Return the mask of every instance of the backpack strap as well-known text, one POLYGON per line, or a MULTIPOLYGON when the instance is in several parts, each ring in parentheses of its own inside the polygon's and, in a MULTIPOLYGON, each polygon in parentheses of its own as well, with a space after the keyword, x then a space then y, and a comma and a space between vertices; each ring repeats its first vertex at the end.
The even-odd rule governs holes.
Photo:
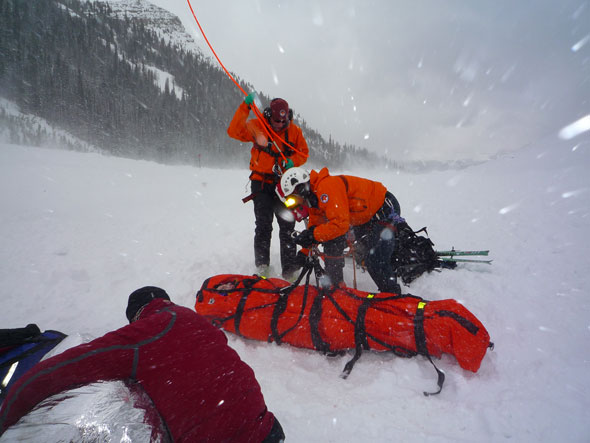
POLYGON ((424 309, 427 303, 424 301, 419 301, 414 319, 414 331, 416 346, 418 353, 426 356, 438 374, 437 386, 438 384, 439 390, 431 393, 425 392, 422 393, 426 396, 436 395, 440 393, 444 384, 445 376, 444 372, 438 369, 432 360, 427 348, 425 331, 424 330, 424 309))
POLYGON ((307 303, 308 291, 310 278, 313 270, 313 265, 310 263, 306 263, 297 279, 290 285, 278 290, 279 296, 279 300, 276 302, 271 319, 271 336, 269 337, 269 341, 274 340, 279 346, 282 342, 283 337, 293 330, 299 323, 303 317, 307 303), (289 296, 294 289, 298 287, 299 284, 304 277, 306 278, 303 299, 299 316, 297 320, 292 326, 281 333, 278 330, 278 322, 279 318, 284 312, 287 306, 289 296))
MULTIPOLYGON (((235 333, 243 337, 239 330, 242 317, 244 313, 245 309, 245 305, 247 301, 248 297, 253 290, 255 284, 261 280, 266 280, 265 278, 258 276, 254 278, 244 281, 244 287, 239 291, 243 292, 243 293, 237 306, 236 311, 234 315, 224 320, 225 321, 231 318, 234 318, 235 333)), ((258 288, 257 290, 261 292, 279 292, 278 288, 268 289, 258 288)), ((268 304, 255 308, 258 309, 263 307, 267 307, 272 304, 268 304)), ((278 303, 278 300, 275 304, 275 307, 278 303)))
POLYGON ((289 141, 288 135, 289 133, 288 128, 285 132, 284 137, 283 149, 283 153, 288 157, 292 156, 294 153, 294 148, 290 142, 289 141))
POLYGON ((477 334, 480 328, 469 320, 458 314, 454 312, 446 310, 439 310, 435 313, 441 317, 447 317, 451 318, 461 325, 466 330, 473 335, 477 334))
POLYGON ((263 146, 256 143, 254 145, 257 149, 277 159, 281 156, 280 153, 272 149, 273 144, 271 143, 273 142, 269 142, 266 146, 263 146))
POLYGON ((341 378, 346 379, 352 370, 356 362, 361 356, 363 350, 370 350, 368 343, 365 324, 366 315, 369 307, 375 295, 371 293, 367 297, 358 308, 356 321, 355 322, 355 353, 352 359, 347 362, 341 374, 341 378))
MULTIPOLYGON (((406 298, 419 298, 412 295, 396 295, 391 297, 374 299, 375 295, 371 293, 366 297, 358 308, 356 320, 354 323, 355 327, 355 353, 352 359, 346 364, 344 369, 340 376, 346 379, 352 370, 356 362, 361 356, 363 350, 370 350, 369 339, 388 349, 397 356, 407 358, 417 355, 417 353, 408 349, 398 346, 392 345, 381 340, 366 331, 366 314, 374 302, 380 302, 388 300, 406 298)), ((343 316, 352 324, 352 320, 342 311, 343 316)), ((347 293, 350 297, 359 298, 352 294, 347 293)))
POLYGON ((243 336, 239 330, 242 316, 244 312, 245 305, 248 297, 251 291, 248 291, 243 293, 237 306, 235 315, 234 322, 235 331, 237 335, 243 336))
MULTIPOLYGON (((281 333, 278 330, 278 322, 279 318, 284 312, 288 304, 288 299, 291 293, 297 286, 297 283, 278 290, 279 298, 275 304, 272 315, 270 324, 271 330, 271 335, 269 338, 269 342, 273 339, 279 346, 282 342, 283 337, 293 330, 299 323, 303 317, 307 302, 309 282, 311 272, 311 268, 308 273, 304 291, 303 299, 298 319, 293 325, 281 333)), ((301 276, 300 277, 296 283, 300 280, 301 276)))
POLYGON ((322 303, 325 297, 325 290, 321 289, 317 296, 314 299, 311 308, 309 318, 311 337, 314 348, 319 351, 326 354, 330 353, 331 351, 329 344, 325 341, 324 341, 319 332, 319 324, 322 314, 322 303))
POLYGON ((349 187, 348 181, 346 177, 342 175, 338 175, 337 177, 339 177, 343 182, 347 193, 348 195, 349 187))
MULTIPOLYGON (((197 294, 197 300, 201 302, 204 300, 204 292, 207 291, 227 296, 228 292, 238 292, 242 293, 240 300, 237 305, 235 313, 226 317, 214 318, 210 320, 212 324, 217 327, 222 327, 224 323, 233 319, 236 334, 242 336, 242 335, 239 331, 240 322, 245 309, 245 305, 249 294, 252 292, 254 284, 263 279, 260 277, 254 277, 248 280, 243 280, 243 288, 232 287, 231 289, 225 288, 218 288, 230 283, 233 284, 238 284, 238 282, 225 282, 218 285, 214 288, 200 289, 197 294)), ((203 285, 204 287, 210 279, 207 279, 203 285)))

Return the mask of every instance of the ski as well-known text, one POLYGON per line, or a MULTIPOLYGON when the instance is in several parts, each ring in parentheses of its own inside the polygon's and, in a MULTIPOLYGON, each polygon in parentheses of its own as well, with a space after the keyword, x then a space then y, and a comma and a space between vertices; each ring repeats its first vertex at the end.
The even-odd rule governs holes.
POLYGON ((436 251, 436 255, 439 256, 488 256, 490 250, 468 251, 457 250, 451 249, 453 250, 441 251, 436 251))
POLYGON ((489 259, 490 260, 480 259, 466 259, 450 257, 439 257, 439 260, 443 262, 454 262, 475 263, 480 263, 491 264, 493 260, 489 259))

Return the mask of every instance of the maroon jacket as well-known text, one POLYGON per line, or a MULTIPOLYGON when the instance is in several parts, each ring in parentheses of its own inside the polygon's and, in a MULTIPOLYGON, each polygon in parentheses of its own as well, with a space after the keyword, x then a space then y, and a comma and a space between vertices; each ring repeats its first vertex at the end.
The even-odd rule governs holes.
POLYGON ((77 346, 38 364, 19 379, 9 391, 0 411, 0 435, 45 398, 65 390, 102 380, 122 380, 139 383, 152 400, 165 422, 174 441, 178 442, 217 441, 261 442, 269 434, 274 422, 274 415, 267 410, 260 387, 251 368, 239 358, 238 354, 228 346, 226 336, 203 317, 190 309, 178 306, 167 300, 157 298, 146 305, 138 320, 91 342, 77 346))

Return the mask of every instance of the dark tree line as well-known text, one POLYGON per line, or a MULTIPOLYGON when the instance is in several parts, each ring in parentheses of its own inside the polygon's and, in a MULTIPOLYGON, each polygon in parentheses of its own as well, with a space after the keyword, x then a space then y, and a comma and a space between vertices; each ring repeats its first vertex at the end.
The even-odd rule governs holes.
MULTIPOLYGON (((114 155, 152 160, 165 163, 196 163, 197 159, 205 165, 246 165, 250 149, 226 137, 226 129, 237 105, 243 97, 224 72, 202 56, 166 42, 137 17, 116 18, 107 3, 89 3, 76 0, 0 0, 0 95, 18 104, 23 112, 33 114, 114 155), (163 90, 158 84, 156 75, 150 67, 155 67, 174 76, 174 85, 167 82, 163 90), (178 97, 175 86, 182 91, 178 97)), ((304 123, 300 122, 311 149, 310 161, 312 165, 346 166, 350 160, 371 162, 380 160, 365 150, 327 140, 304 123)), ((254 90, 250 85, 242 84, 244 90, 254 90)))

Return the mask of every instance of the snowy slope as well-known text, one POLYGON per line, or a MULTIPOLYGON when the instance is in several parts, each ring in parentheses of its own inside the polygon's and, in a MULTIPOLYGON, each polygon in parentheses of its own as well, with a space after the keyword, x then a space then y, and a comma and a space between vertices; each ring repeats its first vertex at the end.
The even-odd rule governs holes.
POLYGON ((114 15, 121 19, 125 19, 125 17, 131 17, 141 20, 146 27, 157 33, 159 37, 172 45, 178 45, 186 50, 197 54, 202 53, 200 48, 190 34, 187 33, 179 18, 167 10, 157 6, 148 1, 138 0, 108 0, 109 5, 114 15))
MULTIPOLYGON (((457 298, 485 324, 497 348, 485 357, 477 375, 464 371, 447 355, 437 364, 448 376, 441 395, 425 398, 421 392, 435 389, 436 375, 425 358, 403 359, 386 354, 365 353, 347 381, 337 377, 349 357, 327 358, 315 352, 249 341, 230 335, 230 343, 255 370, 269 407, 283 423, 289 442, 445 442, 449 441, 582 442, 590 440, 590 304, 589 300, 590 186, 587 171, 590 160, 590 142, 546 140, 518 153, 460 171, 413 174, 377 171, 355 173, 382 181, 400 200, 403 214, 414 229, 427 225, 437 248, 492 249, 493 266, 464 265, 455 270, 425 275, 404 290, 428 299, 457 298)), ((55 150, 0 145, 1 298, 0 328, 19 327, 35 321, 42 328, 97 336, 127 323, 124 314, 128 293, 143 285, 156 285, 165 288, 176 302, 193 308, 195 293, 207 277, 223 273, 252 273, 253 208, 239 200, 247 194, 247 170, 209 170, 55 150)), ((358 277, 360 289, 375 290, 365 273, 358 277)), ((278 243, 274 238, 272 259, 278 264, 278 243)), ((347 269, 347 283, 352 284, 351 269, 347 269)))

